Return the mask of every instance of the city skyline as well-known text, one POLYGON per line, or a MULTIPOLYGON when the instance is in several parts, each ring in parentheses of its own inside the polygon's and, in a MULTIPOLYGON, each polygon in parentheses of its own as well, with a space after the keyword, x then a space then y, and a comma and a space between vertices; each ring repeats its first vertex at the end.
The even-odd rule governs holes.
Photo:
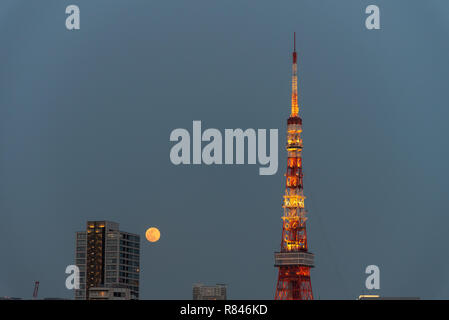
POLYGON ((449 192, 449 152, 446 148, 449 82, 448 3, 434 1, 376 0, 382 9, 382 29, 367 30, 364 24, 366 3, 348 1, 244 2, 209 2, 116 0, 76 1, 81 9, 81 30, 67 31, 64 23, 66 2, 5 0, 0 3, 0 35, 5 50, 0 50, 0 225, 2 261, 0 265, 0 296, 31 298, 35 280, 40 281, 39 297, 73 298, 73 291, 65 289, 66 267, 73 263, 74 235, 87 221, 116 220, 122 229, 138 234, 143 240, 148 227, 156 226, 162 235, 158 243, 141 242, 140 299, 191 299, 193 283, 227 283, 232 299, 274 299, 277 271, 273 266, 273 253, 279 249, 281 237, 282 195, 285 189, 285 133, 291 97, 291 34, 296 33, 304 127, 304 181, 307 200, 309 250, 317 255, 312 273, 314 299, 353 299, 365 293, 366 265, 379 265, 381 276, 380 296, 394 297, 449 298, 448 258, 444 254, 449 248, 447 196, 449 192), (274 128, 279 130, 279 169, 275 175, 260 176, 256 165, 176 166, 170 160, 170 133, 177 128, 189 128, 196 119, 207 128, 274 128), (425 280, 421 275, 431 262, 432 268, 425 280))

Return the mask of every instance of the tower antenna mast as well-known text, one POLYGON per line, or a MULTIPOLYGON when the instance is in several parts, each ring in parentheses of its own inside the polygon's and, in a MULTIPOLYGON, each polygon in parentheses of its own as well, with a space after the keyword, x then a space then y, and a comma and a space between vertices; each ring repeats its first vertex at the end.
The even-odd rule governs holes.
POLYGON ((296 32, 294 32, 294 52, 296 52, 296 32))

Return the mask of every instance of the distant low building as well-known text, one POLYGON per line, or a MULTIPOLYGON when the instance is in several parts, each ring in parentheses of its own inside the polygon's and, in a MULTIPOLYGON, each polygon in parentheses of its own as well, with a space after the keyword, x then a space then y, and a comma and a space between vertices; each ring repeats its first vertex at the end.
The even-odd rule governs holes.
POLYGON ((91 287, 93 288, 89 288, 89 300, 130 300, 131 298, 131 293, 129 288, 119 288, 109 287, 111 288, 103 287, 91 287))
POLYGON ((213 286, 206 286, 200 283, 193 285, 193 300, 226 300, 227 298, 227 286, 224 284, 217 284, 213 286))
POLYGON ((420 298, 418 297, 382 297, 378 295, 360 295, 358 298, 358 300, 420 300, 420 298))

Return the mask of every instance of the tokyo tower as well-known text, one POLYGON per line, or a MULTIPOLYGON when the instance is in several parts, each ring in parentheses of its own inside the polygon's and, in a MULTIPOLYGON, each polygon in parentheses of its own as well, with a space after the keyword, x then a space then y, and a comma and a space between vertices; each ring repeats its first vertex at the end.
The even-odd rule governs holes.
POLYGON ((310 275, 310 270, 314 265, 314 255, 308 251, 306 227, 306 212, 304 206, 302 160, 302 156, 303 142, 301 137, 302 129, 302 120, 298 114, 299 110, 297 88, 298 84, 297 69, 297 59, 295 35, 294 36, 294 50, 293 52, 291 114, 287 121, 287 145, 286 147, 288 155, 286 178, 286 186, 283 204, 284 213, 282 217, 283 223, 281 246, 280 252, 275 252, 275 267, 279 268, 275 297, 276 300, 313 300, 313 296, 310 275))

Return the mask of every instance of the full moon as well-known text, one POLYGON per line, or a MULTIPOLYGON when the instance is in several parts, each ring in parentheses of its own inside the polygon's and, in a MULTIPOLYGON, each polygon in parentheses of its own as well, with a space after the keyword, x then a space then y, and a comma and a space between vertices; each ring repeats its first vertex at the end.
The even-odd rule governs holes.
POLYGON ((157 228, 153 227, 147 229, 146 234, 146 239, 150 242, 157 242, 160 238, 160 232, 157 228))

